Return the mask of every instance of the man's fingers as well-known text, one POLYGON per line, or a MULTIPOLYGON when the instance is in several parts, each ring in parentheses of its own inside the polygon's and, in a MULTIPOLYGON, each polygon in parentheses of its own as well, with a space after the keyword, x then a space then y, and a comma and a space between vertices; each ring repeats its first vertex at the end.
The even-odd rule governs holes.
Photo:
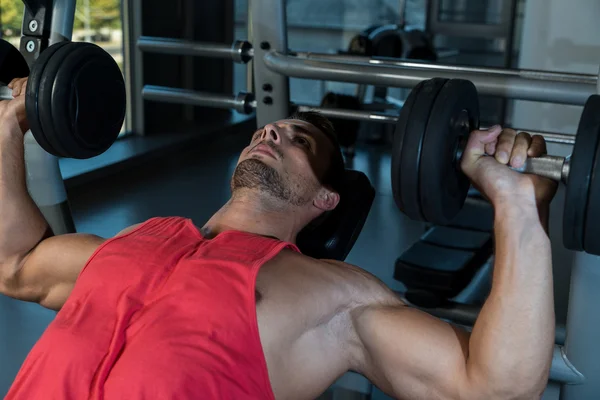
POLYGON ((10 84, 7 86, 12 90, 12 94, 14 98, 18 97, 19 96, 24 93, 25 93, 27 82, 27 78, 18 78, 13 80, 12 80, 10 84))
POLYGON ((496 147, 495 157, 497 161, 503 164, 507 164, 510 160, 514 144, 516 137, 516 132, 511 129, 504 129, 498 139, 496 147))
POLYGON ((539 157, 543 155, 547 154, 547 149, 545 139, 540 135, 534 135, 532 138, 527 154, 530 157, 539 157))
POLYGON ((485 153, 491 156, 495 154, 496 150, 497 141, 493 141, 492 143, 489 143, 485 145, 485 153))
POLYGON ((494 126, 487 130, 477 130, 472 132, 469 137, 466 147, 465 152, 470 153, 476 154, 479 156, 485 154, 486 146, 494 145, 496 143, 498 136, 502 133, 502 128, 499 126, 494 126))
POLYGON ((476 130, 470 133, 469 138, 463 153, 461 160, 461 166, 463 170, 468 173, 479 159, 480 158, 485 155, 490 146, 494 146, 503 129, 499 126, 495 126, 485 130, 476 130))
POLYGON ((516 136, 512 150, 510 161, 510 165, 515 168, 521 168, 525 162, 532 140, 531 136, 525 132, 519 132, 516 136))

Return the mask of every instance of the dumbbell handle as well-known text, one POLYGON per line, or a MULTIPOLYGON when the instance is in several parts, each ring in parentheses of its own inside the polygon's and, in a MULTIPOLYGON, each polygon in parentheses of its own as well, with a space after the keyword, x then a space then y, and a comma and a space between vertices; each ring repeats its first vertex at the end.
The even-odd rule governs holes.
MULTIPOLYGON (((533 174, 550 179, 557 182, 567 183, 570 171, 570 157, 564 157, 548 155, 528 158, 527 159, 523 166, 519 168, 510 168, 520 173, 533 174)), ((460 160, 462 158, 466 144, 464 137, 457 148, 455 160, 460 160)))
POLYGON ((545 156, 528 158, 522 168, 512 168, 516 171, 524 173, 533 174, 559 182, 565 183, 567 182, 570 170, 570 160, 569 158, 547 155, 545 156))
POLYGON ((12 93, 12 89, 8 88, 9 87, 2 83, 0 83, 0 100, 12 100, 13 98, 12 93))

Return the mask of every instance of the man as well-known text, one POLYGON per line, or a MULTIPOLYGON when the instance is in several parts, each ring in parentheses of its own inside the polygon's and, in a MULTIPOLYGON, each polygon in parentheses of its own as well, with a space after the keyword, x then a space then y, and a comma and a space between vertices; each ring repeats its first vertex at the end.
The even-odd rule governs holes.
POLYGON ((401 399, 538 399, 547 384, 554 339, 554 323, 550 244, 545 229, 549 203, 555 192, 555 184, 536 176, 516 174, 506 164, 519 167, 527 158, 545 153, 544 139, 496 127, 472 133, 462 160, 462 169, 494 206, 496 251, 492 290, 471 333, 408 307, 381 282, 360 268, 341 262, 313 259, 301 254, 294 244, 297 233, 307 224, 340 202, 335 189, 342 161, 329 122, 317 113, 306 113, 258 129, 241 155, 231 182, 232 198, 199 230, 184 218, 155 218, 128 229, 110 240, 83 234, 50 236, 47 224, 26 191, 23 162, 24 80, 12 82, 14 100, 0 103, 0 253, 1 291, 6 295, 60 311, 26 359, 7 399, 67 398, 146 399, 313 399, 326 390, 336 379, 349 370, 362 374, 389 395, 401 399))

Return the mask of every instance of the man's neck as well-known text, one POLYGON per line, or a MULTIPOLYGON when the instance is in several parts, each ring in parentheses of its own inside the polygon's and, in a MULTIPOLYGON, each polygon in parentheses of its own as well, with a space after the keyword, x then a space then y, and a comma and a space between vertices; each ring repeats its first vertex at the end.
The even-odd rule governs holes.
POLYGON ((271 237, 284 241, 295 243, 297 233, 303 224, 296 215, 293 207, 283 207, 275 202, 264 200, 251 195, 238 195, 232 197, 218 212, 214 214, 206 224, 202 227, 201 231, 204 236, 213 237, 224 231, 235 230, 253 233, 264 236, 271 237))

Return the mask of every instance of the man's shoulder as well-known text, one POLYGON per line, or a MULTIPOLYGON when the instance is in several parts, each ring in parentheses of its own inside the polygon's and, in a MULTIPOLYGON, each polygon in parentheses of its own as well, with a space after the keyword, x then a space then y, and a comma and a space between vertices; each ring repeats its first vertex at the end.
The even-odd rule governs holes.
POLYGON ((378 278, 369 272, 358 266, 342 261, 330 259, 316 259, 301 253, 288 249, 284 249, 279 256, 281 261, 297 269, 301 269, 305 275, 307 274, 320 284, 324 282, 338 289, 342 290, 354 299, 357 304, 400 304, 399 297, 378 278))

